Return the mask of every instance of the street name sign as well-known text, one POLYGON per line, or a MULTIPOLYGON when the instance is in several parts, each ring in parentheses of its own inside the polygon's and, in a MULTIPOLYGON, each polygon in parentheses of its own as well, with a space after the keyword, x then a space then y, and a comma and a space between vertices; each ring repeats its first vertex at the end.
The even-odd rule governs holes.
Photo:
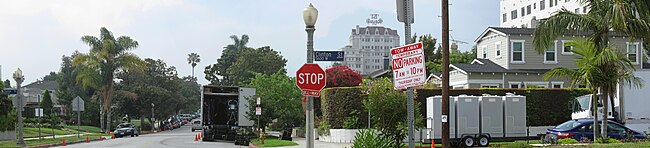
POLYGON ((326 83, 326 74, 324 70, 317 64, 307 63, 302 66, 296 73, 296 85, 302 90, 302 94, 305 96, 309 96, 318 97, 320 96, 320 92, 324 87, 326 83))
POLYGON ((315 61, 344 61, 344 52, 342 51, 314 51, 314 57, 315 61))
POLYGON ((409 87, 420 86, 424 84, 426 80, 426 72, 424 54, 423 47, 422 43, 415 43, 391 49, 392 61, 392 65, 394 81, 394 89, 404 89, 409 87))
POLYGON ((74 111, 84 111, 84 100, 80 97, 78 96, 73 99, 71 104, 73 112, 74 111))
POLYGON ((3 94, 9 95, 13 94, 17 94, 17 90, 13 89, 5 89, 4 91, 3 89, 3 94))

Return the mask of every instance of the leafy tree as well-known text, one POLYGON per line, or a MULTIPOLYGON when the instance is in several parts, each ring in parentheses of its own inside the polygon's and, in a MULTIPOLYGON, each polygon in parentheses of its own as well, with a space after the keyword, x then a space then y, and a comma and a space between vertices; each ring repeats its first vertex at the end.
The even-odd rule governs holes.
POLYGON ((4 88, 11 88, 11 83, 9 79, 6 79, 4 82, 4 86, 3 84, 4 88))
POLYGON ((286 76, 284 71, 280 70, 271 75, 257 73, 251 81, 246 87, 256 88, 256 96, 255 98, 248 98, 249 102, 249 110, 245 116, 253 121, 257 121, 258 117, 255 113, 256 99, 257 96, 261 98, 262 116, 259 117, 260 124, 255 123, 257 127, 261 125, 262 129, 270 124, 273 120, 277 120, 277 124, 272 127, 277 128, 281 128, 284 126, 294 127, 304 125, 304 115, 301 109, 301 99, 302 97, 301 90, 295 86, 295 79, 286 76))
POLYGON ((441 59, 441 55, 440 57, 436 57, 435 51, 436 47, 435 46, 437 41, 438 40, 431 35, 429 34, 427 35, 419 36, 419 37, 418 41, 422 43, 426 62, 432 62, 436 59, 441 59))
POLYGON ((47 75, 43 77, 43 81, 56 81, 57 75, 55 72, 50 72, 49 75, 47 75))
MULTIPOLYGON (((68 114, 62 116, 74 117, 74 113, 71 108, 72 99, 78 96, 85 100, 85 108, 83 113, 82 111, 82 124, 87 125, 100 126, 99 123, 99 108, 97 108, 99 105, 98 97, 94 96, 95 90, 91 88, 84 89, 76 80, 77 72, 80 66, 73 66, 72 60, 80 53, 76 51, 70 56, 62 55, 62 61, 60 69, 57 73, 56 82, 57 80, 58 87, 54 93, 57 96, 59 105, 61 105, 63 112, 68 114)), ((76 122, 76 118, 69 118, 68 123, 76 122)))
POLYGON ((326 69, 326 83, 327 81, 326 87, 342 87, 357 86, 362 83, 362 78, 358 73, 351 69, 347 66, 336 66, 326 69))
MULTIPOLYGON (((393 89, 392 81, 388 78, 385 78, 374 81, 371 86, 364 86, 364 90, 368 93, 368 98, 363 101, 364 107, 367 111, 371 112, 371 119, 373 128, 380 130, 382 134, 392 139, 394 143, 394 147, 398 147, 407 134, 408 125, 407 120, 407 100, 406 94, 402 91, 393 89)), ((416 127, 421 127, 423 117, 419 114, 415 114, 414 123, 416 127)), ((416 101, 414 105, 414 112, 419 112, 420 108, 420 104, 416 101)))
POLYGON ((218 59, 216 64, 210 65, 206 67, 204 73, 206 74, 205 78, 210 81, 214 85, 232 85, 237 84, 230 81, 231 75, 228 74, 228 71, 233 64, 235 63, 239 56, 240 51, 249 48, 245 45, 249 42, 249 36, 245 34, 239 38, 235 35, 229 36, 233 40, 233 44, 227 45, 224 49, 220 58, 218 59), (223 77, 220 80, 219 76, 223 77))
MULTIPOLYGON (((8 114, 12 109, 12 103, 10 99, 3 93, 1 93, 0 96, 0 116, 4 115, 8 115, 8 114)), ((4 83, 0 82, 0 86, 4 85, 2 84, 4 83)), ((3 91, 3 88, 0 88, 0 91, 3 91)))
POLYGON ((247 48, 241 50, 237 58, 236 62, 233 63, 230 69, 228 69, 226 74, 229 79, 229 81, 232 85, 243 86, 249 83, 252 78, 255 78, 255 73, 258 73, 270 75, 275 73, 279 71, 286 73, 285 67, 287 60, 282 57, 279 52, 272 49, 268 46, 255 49, 247 48))
MULTIPOLYGON (((142 70, 144 66, 144 62, 137 56, 129 51, 134 49, 139 46, 138 42, 127 36, 122 36, 115 38, 112 33, 103 27, 100 30, 100 36, 98 37, 86 35, 81 38, 84 43, 88 44, 91 48, 89 53, 79 53, 73 60, 73 65, 80 67, 76 79, 86 88, 91 88, 99 90, 100 92, 102 110, 100 120, 104 117, 103 113, 107 113, 108 118, 110 119, 110 113, 109 109, 112 104, 112 100, 114 89, 114 74, 119 71, 133 71, 137 72, 142 70)), ((106 123, 106 128, 111 127, 110 123, 106 123)))
MULTIPOLYGON (((584 39, 582 40, 575 40, 570 44, 574 47, 572 51, 578 55, 576 62, 577 69, 570 69, 561 67, 552 69, 545 74, 545 79, 554 78, 567 78, 571 79, 573 87, 577 84, 584 84, 594 95, 599 89, 605 97, 613 98, 618 87, 618 84, 640 87, 642 86, 641 79, 632 75, 635 70, 634 66, 624 53, 606 45, 604 49, 599 49, 596 44, 584 39)), ((602 126, 603 130, 601 137, 607 138, 607 120, 603 120, 602 126)), ((603 101, 603 111, 608 109, 607 101, 603 101)), ((607 114, 603 114, 603 119, 607 119, 607 114)), ((594 136, 598 137, 595 133, 594 136)), ((595 100, 593 103, 596 104, 595 100)))
POLYGON ((53 112, 53 103, 51 97, 50 92, 49 90, 45 90, 47 91, 43 92, 43 98, 40 103, 40 105, 43 109, 43 113, 46 115, 52 114, 53 112))
POLYGON ((188 59, 187 57, 188 62, 192 67, 192 77, 194 77, 194 68, 197 64, 198 63, 200 62, 200 56, 196 53, 192 53, 188 54, 188 59))

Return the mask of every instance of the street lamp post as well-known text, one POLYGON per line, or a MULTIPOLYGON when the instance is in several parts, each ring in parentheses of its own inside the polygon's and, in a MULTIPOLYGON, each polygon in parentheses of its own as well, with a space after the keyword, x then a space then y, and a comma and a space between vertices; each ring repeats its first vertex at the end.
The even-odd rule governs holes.
MULTIPOLYGON (((310 3, 308 7, 304 8, 303 12, 303 16, 304 22, 306 26, 306 31, 308 35, 307 46, 307 63, 313 63, 313 34, 315 30, 315 24, 318 17, 318 10, 310 3)), ((307 135, 306 133, 307 144, 306 148, 314 148, 314 134, 313 130, 314 126, 313 102, 313 97, 307 96, 306 99, 306 127, 307 135)))
POLYGON ((153 129, 155 129, 154 122, 155 124, 154 119, 155 119, 154 116, 155 118, 154 114, 154 110, 155 104, 153 103, 151 103, 152 108, 151 109, 151 114, 152 112, 151 119, 151 132, 152 134, 155 130, 153 129))
POLYGON ((22 146, 24 147, 25 145, 23 134, 22 114, 23 106, 23 101, 20 99, 22 99, 21 84, 24 80, 24 77, 20 68, 18 68, 13 75, 13 77, 17 84, 17 92, 16 97, 17 103, 16 111, 17 109, 18 127, 18 138, 17 145, 22 146))

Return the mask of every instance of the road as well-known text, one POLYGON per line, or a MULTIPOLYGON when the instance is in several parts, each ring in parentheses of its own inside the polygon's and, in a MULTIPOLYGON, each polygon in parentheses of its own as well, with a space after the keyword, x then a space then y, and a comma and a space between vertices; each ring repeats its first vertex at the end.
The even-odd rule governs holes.
POLYGON ((82 143, 69 145, 66 147, 75 148, 86 148, 90 147, 97 148, 111 147, 130 148, 193 148, 208 147, 212 148, 216 147, 223 148, 244 148, 248 146, 235 146, 234 143, 222 142, 208 142, 194 141, 194 136, 201 131, 191 132, 191 124, 188 124, 178 129, 175 129, 171 131, 165 131, 153 134, 142 135, 138 137, 127 137, 108 140, 91 142, 89 143, 82 143))

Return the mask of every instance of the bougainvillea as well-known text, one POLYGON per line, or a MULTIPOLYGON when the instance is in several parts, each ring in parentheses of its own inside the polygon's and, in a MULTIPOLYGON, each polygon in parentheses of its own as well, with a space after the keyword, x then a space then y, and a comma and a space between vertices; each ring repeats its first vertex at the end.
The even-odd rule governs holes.
POLYGON ((362 78, 358 73, 346 66, 335 66, 330 68, 326 69, 326 74, 327 82, 326 87, 340 87, 359 86, 362 82, 362 78))

